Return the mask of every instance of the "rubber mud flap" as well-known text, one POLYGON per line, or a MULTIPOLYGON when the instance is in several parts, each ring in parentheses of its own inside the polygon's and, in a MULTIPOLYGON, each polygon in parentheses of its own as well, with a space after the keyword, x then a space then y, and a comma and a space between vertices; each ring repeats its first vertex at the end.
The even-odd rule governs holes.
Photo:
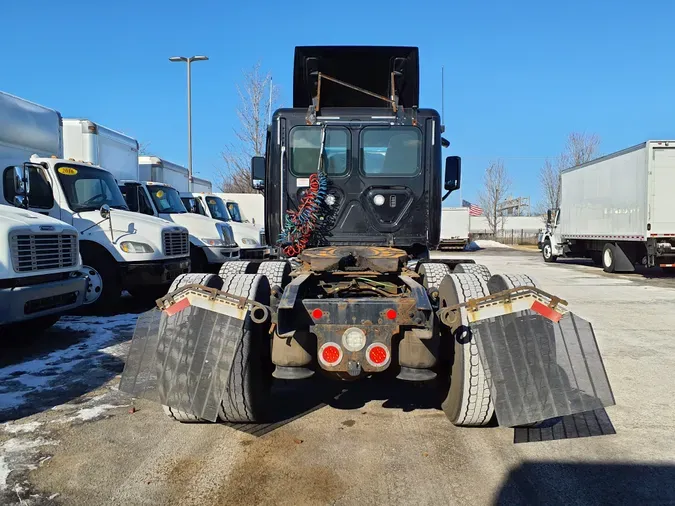
POLYGON ((538 422, 556 417, 581 413, 614 405, 615 401, 597 344, 591 323, 571 313, 566 313, 557 323, 531 310, 527 310, 479 321, 471 324, 478 348, 480 357, 490 388, 499 425, 510 427, 538 422))
POLYGON ((203 420, 215 422, 218 416, 218 410, 222 396, 226 388, 235 351, 241 343, 244 320, 190 305, 171 316, 156 308, 139 316, 119 387, 121 391, 192 414, 203 420))

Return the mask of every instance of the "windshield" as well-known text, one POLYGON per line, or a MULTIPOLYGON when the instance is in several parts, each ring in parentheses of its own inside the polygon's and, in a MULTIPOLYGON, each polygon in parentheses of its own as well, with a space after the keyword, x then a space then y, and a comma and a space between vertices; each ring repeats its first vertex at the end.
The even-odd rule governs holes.
POLYGON ((72 211, 77 212, 96 210, 100 209, 102 205, 106 204, 112 208, 128 210, 126 202, 112 174, 104 170, 92 167, 74 164, 55 164, 56 172, 68 203, 72 211))
POLYGON ((171 187, 156 185, 147 185, 147 188, 157 209, 158 213, 188 213, 183 203, 180 198, 178 191, 171 187))
POLYGON ((397 176, 411 176, 419 173, 421 166, 421 153, 422 139, 420 131, 415 127, 368 127, 363 129, 361 133, 361 165, 364 175, 397 176))
MULTIPOLYGON (((299 176, 307 176, 317 171, 317 167, 322 135, 321 128, 313 126, 296 126, 291 130, 290 141, 291 152, 290 163, 292 173, 299 176)), ((326 159, 326 172, 330 175, 342 175, 347 173, 349 157, 349 130, 343 127, 331 127, 326 129, 326 136, 324 148, 324 152, 326 159)))
POLYGON ((204 198, 210 211, 211 217, 223 221, 230 221, 230 217, 226 208, 223 202, 219 197, 208 196, 204 198))
POLYGON ((238 203, 234 202, 228 202, 226 205, 229 214, 232 220, 236 222, 243 223, 245 220, 239 208, 238 203))

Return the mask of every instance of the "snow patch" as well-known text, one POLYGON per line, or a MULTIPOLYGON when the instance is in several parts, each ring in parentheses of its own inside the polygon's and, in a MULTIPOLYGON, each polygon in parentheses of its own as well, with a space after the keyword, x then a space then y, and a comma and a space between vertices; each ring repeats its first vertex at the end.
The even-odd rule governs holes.
POLYGON ((6 423, 2 425, 6 433, 7 432, 13 434, 34 432, 36 430, 43 424, 39 422, 35 421, 21 424, 13 423, 6 423))
POLYGON ((513 249, 509 246, 493 240, 477 240, 472 243, 476 245, 480 248, 503 249, 513 249))
POLYGON ((25 362, 0 368, 0 412, 16 410, 35 402, 35 394, 43 391, 68 389, 70 385, 85 383, 89 380, 97 381, 95 373, 90 376, 83 372, 95 369, 110 356, 121 358, 124 347, 119 347, 122 342, 130 340, 138 315, 131 313, 108 317, 81 317, 67 316, 54 326, 69 332, 86 332, 86 338, 77 341, 67 348, 55 351, 25 362))
POLYGON ((21 470, 30 470, 38 468, 31 461, 36 453, 35 449, 47 445, 54 445, 58 443, 40 438, 30 439, 12 438, 4 443, 0 448, 0 490, 5 490, 7 487, 7 479, 11 472, 21 470))
POLYGON ((80 420, 85 421, 92 420, 104 414, 106 410, 121 407, 125 407, 120 405, 103 404, 89 408, 80 409, 76 415, 64 421, 80 420))

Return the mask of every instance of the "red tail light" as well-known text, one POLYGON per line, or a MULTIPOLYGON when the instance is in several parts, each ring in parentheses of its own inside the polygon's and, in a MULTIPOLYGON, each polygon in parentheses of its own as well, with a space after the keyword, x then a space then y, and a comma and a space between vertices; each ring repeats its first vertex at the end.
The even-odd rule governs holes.
POLYGON ((323 315, 323 311, 321 309, 317 308, 312 311, 312 317, 315 319, 321 319, 323 315))
POLYGON ((366 351, 366 356, 367 360, 372 366, 377 367, 382 367, 388 365, 390 358, 390 353, 387 347, 380 343, 372 343, 366 351))
POLYGON ((397 317, 397 312, 393 309, 388 309, 386 313, 386 317, 391 320, 395 320, 397 317))
POLYGON ((334 366, 338 364, 342 361, 343 355, 342 349, 335 343, 330 342, 324 344, 319 351, 319 358, 321 362, 325 365, 330 366, 334 366))

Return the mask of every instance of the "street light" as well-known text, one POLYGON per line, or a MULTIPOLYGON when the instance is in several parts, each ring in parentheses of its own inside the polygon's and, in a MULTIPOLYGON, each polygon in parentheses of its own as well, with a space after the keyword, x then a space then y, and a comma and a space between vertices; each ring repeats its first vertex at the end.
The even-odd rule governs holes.
POLYGON ((199 55, 190 57, 174 56, 169 58, 169 61, 174 62, 187 62, 187 84, 188 106, 188 191, 192 192, 193 187, 192 164, 192 147, 191 124, 191 63, 194 61, 203 61, 208 60, 208 56, 199 55))

